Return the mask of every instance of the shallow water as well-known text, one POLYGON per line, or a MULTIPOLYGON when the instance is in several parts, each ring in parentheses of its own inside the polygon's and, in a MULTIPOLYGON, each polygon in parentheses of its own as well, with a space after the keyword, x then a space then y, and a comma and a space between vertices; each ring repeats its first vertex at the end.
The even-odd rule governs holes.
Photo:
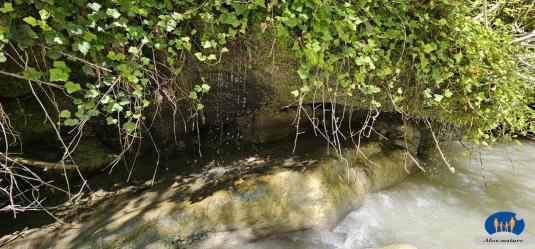
MULTIPOLYGON (((451 174, 437 157, 430 162, 436 166, 434 171, 415 175, 396 187, 367 197, 362 207, 346 216, 336 227, 329 231, 306 231, 283 235, 238 247, 247 249, 302 248, 313 249, 348 248, 365 248, 382 246, 394 243, 409 243, 420 248, 503 248, 503 245, 481 245, 475 243, 476 236, 487 236, 484 226, 486 218, 493 213, 501 211, 510 211, 517 214, 517 219, 523 218, 526 224, 523 236, 535 236, 535 141, 523 141, 523 145, 499 145, 494 148, 481 151, 481 161, 478 152, 470 158, 464 155, 465 150, 459 145, 452 145, 448 153, 451 164, 456 167, 457 173, 451 174)), ((535 244, 521 246, 521 248, 535 248, 535 244)))

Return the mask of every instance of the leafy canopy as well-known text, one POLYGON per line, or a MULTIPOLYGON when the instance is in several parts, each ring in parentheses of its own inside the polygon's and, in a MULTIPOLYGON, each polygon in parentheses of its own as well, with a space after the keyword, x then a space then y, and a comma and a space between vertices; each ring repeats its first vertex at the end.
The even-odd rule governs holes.
MULTIPOLYGON (((441 0, 422 1, 386 0, 360 0, 346 1, 324 0, 257 0, 245 1, 223 0, 194 1, 172 0, 109 0, 105 1, 69 0, 13 0, 0 5, 0 40, 1 44, 0 63, 7 61, 5 44, 12 43, 20 50, 41 49, 46 52, 48 67, 26 67, 19 73, 31 80, 46 80, 63 85, 67 93, 73 96, 78 109, 72 115, 70 111, 60 113, 65 125, 73 126, 93 116, 103 115, 109 125, 117 125, 129 134, 135 132, 143 118, 142 110, 150 104, 152 89, 158 88, 161 78, 179 76, 186 60, 193 58, 203 63, 217 63, 224 53, 229 53, 228 42, 234 39, 267 33, 277 36, 290 48, 302 64, 295 73, 301 78, 291 93, 297 98, 307 98, 310 92, 320 89, 328 94, 349 98, 366 108, 381 110, 395 110, 410 118, 429 119, 460 128, 460 134, 476 141, 493 139, 493 130, 502 129, 503 135, 533 131, 533 110, 527 105, 534 101, 533 71, 522 70, 513 56, 534 52, 510 43, 509 12, 494 19, 491 27, 486 28, 474 16, 474 8, 480 2, 441 0), (84 73, 84 80, 72 76, 73 72, 84 73)), ((199 111, 205 107, 200 103, 201 96, 209 94, 210 85, 200 82, 184 93, 199 111)))

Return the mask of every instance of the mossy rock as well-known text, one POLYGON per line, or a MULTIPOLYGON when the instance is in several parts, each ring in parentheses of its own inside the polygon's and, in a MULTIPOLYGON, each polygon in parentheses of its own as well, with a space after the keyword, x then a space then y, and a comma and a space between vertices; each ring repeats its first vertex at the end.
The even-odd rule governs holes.
MULTIPOLYGON (((164 84, 154 95, 154 102, 146 111, 146 117, 155 117, 154 122, 151 121, 151 133, 160 143, 169 144, 196 132, 197 126, 225 134, 234 134, 232 139, 256 143, 264 143, 295 133, 295 125, 291 125, 295 118, 298 102, 291 92, 302 87, 303 83, 297 72, 300 67, 300 63, 291 48, 293 41, 282 36, 276 38, 270 35, 249 33, 247 39, 236 39, 228 44, 229 52, 224 54, 222 60, 214 65, 203 63, 198 63, 198 59, 192 55, 187 58, 182 72, 175 80, 174 84, 164 84), (199 99, 204 108, 197 112, 195 102, 182 96, 196 86, 205 83, 211 86, 210 90, 199 99)), ((301 104, 310 110, 320 102, 326 109, 332 109, 333 104, 317 95, 309 94, 301 104)), ((348 96, 340 95, 337 99, 338 108, 337 115, 342 116, 343 103, 356 107, 356 98, 348 96)), ((322 115, 322 107, 314 108, 316 116, 322 115)), ((308 120, 303 113, 301 121, 308 120)), ((349 112, 347 107, 345 115, 349 112)), ((362 108, 368 110, 367 106, 362 108)))

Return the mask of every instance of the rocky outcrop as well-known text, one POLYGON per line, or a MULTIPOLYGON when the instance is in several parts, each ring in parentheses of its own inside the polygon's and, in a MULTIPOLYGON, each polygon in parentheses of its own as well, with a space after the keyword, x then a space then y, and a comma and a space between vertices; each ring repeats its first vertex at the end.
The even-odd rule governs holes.
MULTIPOLYGON (((349 147, 343 150, 342 157, 335 155, 326 156, 319 159, 289 158, 277 162, 259 175, 255 174, 234 178, 216 177, 213 181, 217 182, 231 179, 231 184, 206 192, 206 183, 199 179, 190 181, 186 184, 174 184, 166 189, 157 189, 148 191, 131 199, 125 199, 115 204, 106 205, 104 209, 96 209, 94 215, 88 215, 90 218, 70 228, 64 227, 58 230, 40 231, 10 245, 6 248, 39 247, 84 248, 165 248, 183 246, 195 248, 215 248, 222 244, 249 241, 275 234, 307 229, 313 227, 326 228, 330 227, 359 205, 365 195, 399 183, 414 171, 413 163, 408 156, 409 150, 396 144, 398 140, 408 140, 417 145, 418 139, 417 131, 413 131, 412 137, 393 136, 387 141, 361 143, 360 147, 349 147), (177 193, 191 193, 179 198, 177 193)), ((241 175, 248 168, 245 164, 261 167, 265 159, 259 158, 248 158, 236 164, 241 175)), ((217 184, 209 186, 222 186, 217 184)))
MULTIPOLYGON (((152 131, 153 135, 164 143, 174 143, 177 136, 179 141, 185 134, 197 132, 197 128, 206 128, 221 136, 253 143, 264 143, 286 136, 295 132, 295 124, 291 125, 296 118, 295 106, 299 104, 299 100, 290 93, 302 87, 303 83, 297 72, 300 67, 300 63, 295 57, 291 48, 293 41, 275 40, 268 37, 251 35, 247 40, 239 39, 232 41, 229 45, 230 52, 224 55, 221 61, 213 65, 204 63, 198 63, 196 58, 192 56, 175 82, 164 85, 155 94, 157 100, 147 113, 147 117, 156 117, 152 131), (194 89, 194 85, 207 83, 211 88, 199 98, 199 102, 205 107, 199 111, 195 110, 195 102, 179 96, 186 90, 194 89)), ((357 98, 341 94, 335 98, 329 98, 319 93, 311 93, 302 101, 302 106, 325 105, 345 104, 355 106, 357 98)), ((316 109, 317 115, 323 112, 323 106, 316 109)), ((301 119, 307 119, 306 115, 302 114, 301 119)), ((368 106, 362 108, 367 112, 368 106)), ((344 113, 339 112, 340 117, 344 113)))

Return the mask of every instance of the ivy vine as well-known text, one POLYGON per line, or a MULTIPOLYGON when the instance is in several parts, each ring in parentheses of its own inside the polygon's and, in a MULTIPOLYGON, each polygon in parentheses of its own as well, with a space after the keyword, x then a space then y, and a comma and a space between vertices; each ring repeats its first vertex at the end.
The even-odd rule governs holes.
MULTIPOLYGON (((188 58, 194 58, 202 63, 217 64, 228 50, 228 41, 242 37, 267 33, 280 37, 302 63, 296 73, 301 79, 291 93, 296 98, 306 99, 310 92, 319 90, 352 99, 367 108, 396 110, 410 118, 429 119, 461 128, 461 133, 475 142, 494 139, 496 129, 502 128, 511 134, 533 131, 533 111, 528 105, 534 101, 533 70, 522 70, 513 55, 534 53, 527 48, 511 44, 509 16, 495 18, 488 29, 473 15, 474 7, 481 4, 477 1, 433 0, 429 1, 387 0, 358 0, 346 1, 324 0, 217 0, 195 1, 169 0, 108 0, 104 1, 70 0, 10 0, 0 5, 0 64, 12 60, 26 61, 23 53, 41 51, 47 56, 44 65, 33 63, 20 64, 19 77, 36 82, 47 82, 62 88, 73 98, 77 110, 61 110, 62 125, 75 126, 93 117, 103 116, 109 125, 117 125, 129 134, 135 133, 143 120, 143 111, 153 101, 152 92, 162 78, 179 76, 188 58)), ((200 111, 204 108, 199 98, 210 93, 210 85, 200 82, 184 93, 200 111)))

